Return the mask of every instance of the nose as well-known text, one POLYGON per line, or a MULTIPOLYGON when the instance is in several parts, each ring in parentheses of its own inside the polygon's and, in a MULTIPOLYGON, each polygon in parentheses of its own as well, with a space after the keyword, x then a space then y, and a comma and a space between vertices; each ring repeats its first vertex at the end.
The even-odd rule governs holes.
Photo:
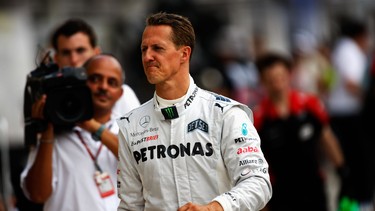
POLYGON ((77 53, 73 52, 74 53, 71 53, 69 60, 70 65, 69 63, 69 65, 73 67, 77 67, 81 66, 81 64, 79 56, 77 53))
POLYGON ((99 79, 98 85, 99 83, 99 88, 103 90, 107 90, 108 86, 107 80, 103 79, 101 79, 100 81, 99 79))
POLYGON ((145 62, 151 61, 153 60, 153 56, 151 51, 148 49, 146 50, 144 50, 142 54, 142 60, 145 62))

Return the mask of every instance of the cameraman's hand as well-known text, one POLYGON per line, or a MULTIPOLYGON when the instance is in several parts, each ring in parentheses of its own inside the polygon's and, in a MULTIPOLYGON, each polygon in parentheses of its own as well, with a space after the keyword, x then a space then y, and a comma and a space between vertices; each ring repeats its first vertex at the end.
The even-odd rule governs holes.
MULTIPOLYGON (((31 117, 34 119, 44 120, 44 109, 46 102, 47 97, 45 94, 41 96, 41 98, 36 101, 32 106, 32 110, 31 117)), ((48 123, 46 128, 45 128, 41 134, 41 137, 39 138, 40 142, 45 143, 49 143, 53 142, 54 138, 53 129, 53 125, 50 123, 48 123)))
POLYGON ((40 99, 37 100, 32 106, 32 110, 31 117, 35 119, 44 119, 44 115, 43 114, 44 108, 46 101, 47 96, 45 95, 46 94, 42 95, 40 99))

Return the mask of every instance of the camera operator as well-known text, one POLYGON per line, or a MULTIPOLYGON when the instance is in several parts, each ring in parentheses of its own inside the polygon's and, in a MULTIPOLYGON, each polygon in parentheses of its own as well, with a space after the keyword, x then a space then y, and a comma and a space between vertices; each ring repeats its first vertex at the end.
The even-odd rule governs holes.
MULTIPOLYGON (((68 19, 56 28, 51 35, 51 39, 50 42, 55 51, 54 60, 60 68, 68 66, 73 67, 80 67, 89 59, 95 55, 99 54, 101 50, 97 43, 97 39, 96 34, 92 27, 84 21, 80 19, 68 19)), ((25 154, 17 155, 17 163, 19 163, 20 168, 14 170, 12 174, 15 179, 12 179, 13 183, 13 187, 16 193, 17 201, 17 208, 20 210, 41 210, 41 206, 43 205, 30 203, 23 194, 19 184, 19 177, 25 165, 28 150, 25 150, 25 154)), ((116 103, 112 110, 112 116, 115 118, 120 116, 139 106, 140 102, 132 89, 127 84, 122 84, 123 93, 119 100, 116 103)))
MULTIPOLYGON (((117 156, 118 141, 117 137, 118 127, 111 114, 114 105, 123 93, 122 86, 124 75, 120 64, 117 59, 109 55, 100 54, 93 57, 85 64, 87 75, 87 85, 92 93, 93 109, 94 113, 92 119, 78 123, 74 128, 68 131, 56 134, 54 130, 54 125, 49 122, 46 130, 39 135, 38 143, 35 148, 31 150, 27 165, 21 176, 21 185, 26 196, 35 203, 44 203, 44 210, 88 210, 93 211, 100 210, 115 210, 119 203, 114 182, 116 182, 117 156)), ((44 107, 48 96, 44 95, 32 105, 32 118, 43 119, 44 107)))
MULTIPOLYGON (((91 57, 100 53, 101 49, 97 44, 97 37, 92 27, 84 21, 80 19, 69 19, 57 28, 52 35, 51 40, 51 44, 55 51, 54 60, 61 67, 67 66, 74 67, 80 67, 91 57)), ((140 103, 136 95, 130 86, 123 84, 122 86, 124 91, 123 94, 115 106, 112 113, 115 117, 119 117, 140 105, 140 103)))

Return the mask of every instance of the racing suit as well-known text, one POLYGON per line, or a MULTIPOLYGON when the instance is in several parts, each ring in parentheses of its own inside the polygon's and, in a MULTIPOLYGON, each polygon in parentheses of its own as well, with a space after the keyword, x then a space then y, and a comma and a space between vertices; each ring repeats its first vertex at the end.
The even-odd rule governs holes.
POLYGON ((176 210, 181 206, 189 202, 200 204, 206 204, 212 201, 218 201, 225 210, 258 210, 265 206, 271 197, 272 191, 268 171, 268 165, 260 148, 260 138, 252 123, 252 112, 248 107, 229 99, 198 88, 191 77, 189 89, 183 101, 171 107, 160 108, 156 99, 156 95, 149 101, 118 120, 119 130, 119 139, 118 190, 120 201, 119 210, 176 210))

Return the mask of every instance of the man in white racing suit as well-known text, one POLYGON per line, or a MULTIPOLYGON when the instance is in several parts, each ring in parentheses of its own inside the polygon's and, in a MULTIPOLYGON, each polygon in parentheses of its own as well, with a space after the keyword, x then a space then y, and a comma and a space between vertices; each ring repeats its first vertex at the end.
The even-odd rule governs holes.
POLYGON ((119 136, 118 193, 121 201, 118 210, 179 210, 259 210, 264 207, 271 197, 272 191, 268 171, 268 166, 260 147, 260 139, 257 132, 252 123, 252 112, 248 107, 232 100, 198 88, 189 73, 189 61, 194 44, 194 32, 190 22, 185 18, 176 14, 158 13, 149 17, 142 39, 142 59, 146 75, 150 83, 155 84, 156 89, 153 99, 128 113, 118 120, 119 136), (173 36, 179 34, 178 38, 173 36))

